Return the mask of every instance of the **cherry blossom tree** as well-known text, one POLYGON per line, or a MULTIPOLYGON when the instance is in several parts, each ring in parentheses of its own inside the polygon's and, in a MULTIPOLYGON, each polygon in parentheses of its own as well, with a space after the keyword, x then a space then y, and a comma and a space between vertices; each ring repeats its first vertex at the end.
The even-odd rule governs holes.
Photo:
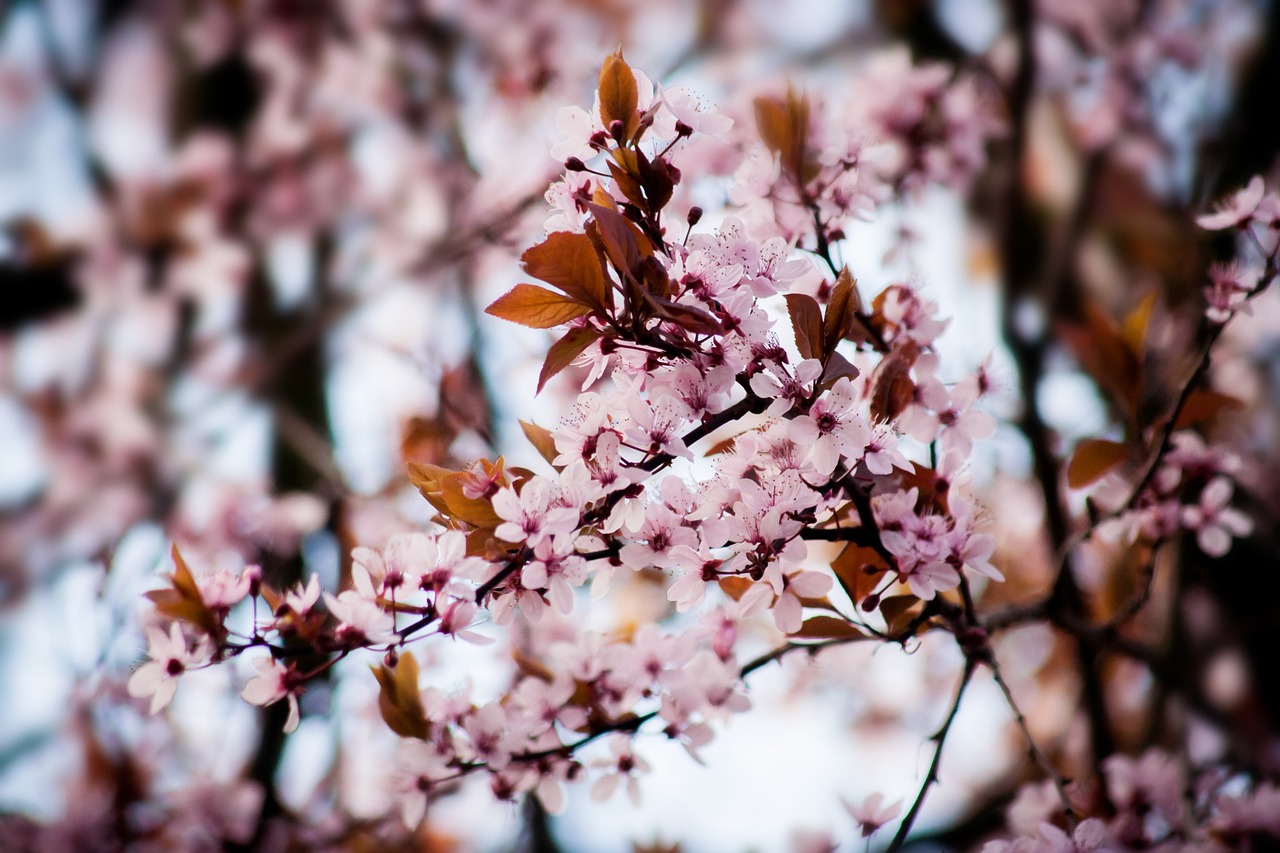
MULTIPOLYGON (((1277 747, 1274 378, 1268 374, 1280 270, 1280 138, 1261 116, 1258 91, 1280 52, 1280 13, 1248 3, 981 3, 989 25, 954 21, 960 4, 886 4, 840 33, 777 39, 778 11, 747 4, 591 4, 262 2, 107 4, 85 17, 63 4, 20 4, 7 14, 6 123, 29 128, 46 100, 76 125, 75 165, 59 165, 86 200, 52 213, 36 204, 9 219, 4 271, 19 290, 1 346, 5 397, 41 469, 0 521, 12 603, 57 638, 103 615, 66 715, 43 735, 82 753, 56 776, 61 806, 0 812, 0 846, 16 849, 470 849, 441 829, 469 797, 484 816, 520 812, 526 850, 583 849, 561 822, 622 795, 636 809, 673 769, 654 750, 678 744, 693 769, 753 715, 768 714, 767 677, 840 708, 850 730, 916 718, 921 766, 851 766, 864 785, 804 784, 833 807, 831 825, 792 836, 793 849, 1266 850, 1280 841, 1277 747), (944 812, 966 713, 1013 744, 944 812), (924 678, 919 709, 868 675, 879 655, 924 678), (941 233, 956 234, 965 266, 949 298, 930 283, 941 233), (290 766, 323 738, 330 746, 310 784, 289 783, 290 766), (94 579, 94 603, 64 610, 70 575, 94 579), (990 335, 965 311, 986 288, 990 335)), ((21 781, 39 738, 0 746, 0 768, 21 781)), ((30 637, 15 655, 48 654, 30 637)))

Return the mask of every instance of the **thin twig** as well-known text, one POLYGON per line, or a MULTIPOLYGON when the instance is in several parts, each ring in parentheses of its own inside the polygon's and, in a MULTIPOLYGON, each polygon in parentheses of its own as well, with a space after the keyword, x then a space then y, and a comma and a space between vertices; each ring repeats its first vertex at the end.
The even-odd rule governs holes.
POLYGON ((948 734, 957 715, 966 689, 973 676, 977 663, 975 658, 967 657, 955 697, 941 726, 930 739, 935 743, 934 753, 926 776, 913 803, 888 848, 889 853, 900 850, 904 844, 932 786, 937 782, 943 749, 948 734))
POLYGON ((1031 733, 1027 720, 1014 699, 1012 692, 992 654, 988 658, 987 662, 993 677, 1013 715, 1027 745, 1033 759, 1045 774, 1052 781, 1069 824, 1074 828, 1077 819, 1077 815, 1071 803, 1066 789, 1067 781, 1039 747, 1031 733))

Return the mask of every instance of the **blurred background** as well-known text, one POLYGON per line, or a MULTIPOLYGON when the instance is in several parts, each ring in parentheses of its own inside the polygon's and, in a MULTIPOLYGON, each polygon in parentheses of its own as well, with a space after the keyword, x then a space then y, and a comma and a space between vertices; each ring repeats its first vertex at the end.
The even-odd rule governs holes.
MULTIPOLYGON (((1158 408, 1185 372, 1207 261, 1233 255, 1232 235, 1209 236, 1192 222, 1215 198, 1272 169, 1280 144, 1280 9, 1265 0, 1038 0, 645 0, 0 0, 0 697, 0 847, 40 842, 50 849, 184 848, 253 836, 240 822, 266 800, 306 829, 306 849, 524 849, 564 851, 814 849, 854 833, 839 798, 912 797, 929 755, 921 745, 944 711, 963 658, 949 643, 872 650, 859 645, 765 671, 751 685, 757 710, 732 722, 696 766, 675 744, 653 743, 642 805, 595 803, 576 790, 566 817, 495 804, 483 786, 442 802, 415 838, 388 829, 388 768, 396 743, 375 712, 376 685, 360 660, 305 697, 302 728, 285 740, 279 714, 245 706, 225 668, 188 677, 167 717, 151 719, 123 686, 143 652, 144 600, 176 541, 191 564, 235 569, 258 562, 277 587, 314 572, 333 591, 347 574, 350 549, 425 523, 430 511, 403 473, 408 460, 460 467, 481 456, 533 459, 516 418, 556 424, 575 393, 572 380, 532 393, 549 336, 483 317, 481 309, 519 279, 518 254, 543 234, 560 107, 590 104, 600 60, 617 46, 656 82, 695 89, 740 124, 753 124, 751 97, 792 82, 826 105, 867 96, 866 69, 900 60, 968 76, 998 128, 969 185, 906 187, 849 229, 841 251, 867 294, 907 280, 954 318, 938 345, 956 377, 990 359, 1000 431, 978 451, 973 486, 992 513, 1008 584, 983 592, 989 606, 1033 596, 1050 579, 1056 509, 1046 508, 1035 465, 1085 437, 1115 435, 1122 418, 1087 362, 1055 333, 1094 303, 1119 320, 1156 293, 1147 364, 1158 408), (1019 77, 1018 44, 1031 45, 1035 75, 1019 77)), ((1229 710, 1273 726, 1280 715, 1280 666, 1268 651, 1278 577, 1273 527, 1207 575, 1186 552, 1197 617, 1232 624, 1231 642, 1192 659, 1229 710)), ((994 683, 977 680, 948 749, 947 770, 919 824, 938 846, 965 846, 995 826, 1025 774, 1023 745, 994 683)), ((1241 405, 1218 429, 1248 460, 1241 488, 1255 517, 1275 518, 1280 318, 1271 292, 1226 335, 1210 379, 1241 405)), ((1037 733, 1064 754, 1082 734, 1071 651, 1044 626, 1003 634, 997 649, 1037 733)), ((1159 736, 1160 685, 1140 666, 1116 659, 1101 669, 1116 743, 1133 751, 1159 736)), ((451 653, 428 667, 432 684, 503 685, 511 667, 488 650, 451 653)), ((713 227, 744 152, 727 145, 700 192, 713 227)), ((1097 551, 1078 569, 1094 593, 1124 600, 1117 554, 1097 551)), ((664 618, 664 599, 637 581, 617 605, 630 621, 664 618)), ((1163 638, 1180 620, 1167 583, 1139 630, 1163 638)))

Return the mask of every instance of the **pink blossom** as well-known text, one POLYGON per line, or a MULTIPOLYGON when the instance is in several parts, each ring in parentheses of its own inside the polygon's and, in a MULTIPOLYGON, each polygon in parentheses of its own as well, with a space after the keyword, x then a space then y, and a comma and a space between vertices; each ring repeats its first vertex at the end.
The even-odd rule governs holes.
POLYGON ((463 599, 453 599, 441 607, 438 603, 437 608, 440 614, 440 619, 437 629, 439 633, 451 636, 457 639, 479 645, 486 645, 493 642, 493 639, 470 630, 478 611, 477 605, 473 602, 463 599))
POLYGON ((416 828, 425 815, 430 795, 438 784, 456 775, 449 763, 451 756, 442 752, 433 744, 421 740, 409 739, 402 742, 396 752, 397 766, 395 788, 399 800, 402 819, 408 828, 416 828))
POLYGON ((1280 837, 1280 789, 1272 782, 1263 782, 1250 792, 1234 796, 1221 796, 1217 802, 1218 814, 1210 823, 1216 831, 1230 837, 1236 837, 1260 834, 1273 838, 1280 837))
POLYGON ((671 555, 674 548, 682 546, 692 548, 698 545, 698 535, 693 529, 687 526, 684 517, 663 504, 650 504, 646 510, 643 525, 632 534, 636 540, 623 545, 619 555, 624 565, 636 570, 652 567, 669 568, 674 564, 671 555))
POLYGON ((200 637, 194 648, 190 648, 178 622, 172 622, 167 633, 156 627, 147 628, 149 661, 141 665, 131 676, 127 685, 129 694, 137 698, 151 697, 150 713, 155 714, 170 703, 176 691, 178 680, 188 669, 205 666, 210 660, 212 651, 207 637, 200 637))
POLYGON ((799 630, 802 624, 802 599, 814 599, 821 598, 832 588, 833 582, 830 576, 817 572, 803 571, 790 574, 777 573, 774 587, 777 597, 773 606, 773 615, 777 629, 789 635, 799 630))
POLYGON ((1182 522, 1187 528, 1196 532, 1198 545, 1205 554, 1215 557, 1222 557, 1230 550, 1232 538, 1248 536, 1253 530, 1253 521, 1241 511, 1229 506, 1232 495, 1232 482, 1224 477, 1215 477, 1203 490, 1197 504, 1184 507, 1182 511, 1182 522))
POLYGON ((1206 301, 1206 318, 1215 323, 1224 323, 1238 310, 1243 310, 1248 313, 1247 299, 1258 282, 1259 275, 1250 272, 1237 262, 1227 264, 1212 264, 1209 269, 1210 284, 1203 289, 1206 301))
POLYGON ((874 428, 868 441, 862 462, 870 473, 880 476, 888 476, 895 467, 904 470, 910 470, 910 466, 905 457, 897 448, 897 438, 888 427, 882 425, 874 428))
POLYGON ((882 826, 895 818, 901 810, 902 800, 897 800, 887 805, 884 804, 884 796, 879 793, 873 793, 859 803, 844 801, 844 805, 849 814, 860 827, 862 836, 866 838, 878 831, 882 826))
POLYGON ((1239 190, 1227 199, 1221 202, 1214 212, 1197 217, 1196 222, 1202 228, 1209 230, 1220 230, 1239 227, 1248 222, 1262 201, 1264 193, 1264 183, 1261 176, 1254 176, 1245 187, 1239 190))
POLYGON ((394 617, 374 602, 371 591, 363 593, 357 590, 347 590, 335 596, 325 592, 324 597, 330 613, 339 621, 336 634, 341 643, 351 646, 373 645, 396 642, 398 638, 394 631, 394 617))
POLYGON ((508 727, 508 714, 501 704, 494 703, 482 706, 463 718, 461 725, 469 740, 470 749, 475 760, 483 761, 495 770, 502 770, 510 761, 515 741, 508 727))
POLYGON ((818 379, 822 372, 822 365, 816 359, 808 359, 795 366, 794 375, 788 374, 786 370, 779 366, 775 373, 758 373, 751 377, 750 386, 753 392, 762 399, 769 399, 773 401, 766 412, 771 416, 776 417, 801 404, 808 395, 807 387, 813 382, 818 379))
POLYGON ((534 549, 533 559, 528 562, 520 572, 520 584, 526 590, 545 591, 550 603, 562 614, 567 615, 573 610, 574 596, 573 589, 585 582, 587 573, 586 563, 576 552, 576 544, 570 535, 558 535, 549 539, 543 539, 534 549))
POLYGON ((259 565, 246 566, 239 575, 226 570, 222 570, 208 574, 196 575, 195 579, 205 605, 216 612, 226 613, 230 608, 244 599, 249 593, 254 584, 262 579, 262 571, 259 565))
POLYGON ((493 507, 496 514, 504 520, 495 530, 495 535, 506 541, 522 543, 530 547, 536 546, 543 538, 558 533, 570 533, 578 522, 579 514, 576 510, 566 507, 555 507, 551 505, 553 494, 551 482, 544 477, 536 477, 524 484, 522 491, 518 494, 512 489, 503 489, 493 496, 493 507))
POLYGON ((592 760, 591 767, 606 768, 608 772, 598 778, 591 788, 592 799, 602 802, 610 798, 620 783, 625 780, 627 792, 633 804, 638 806, 640 801, 640 792, 637 778, 637 774, 650 772, 650 765, 641 757, 633 752, 630 738, 622 735, 615 735, 608 740, 613 757, 592 760))
POLYGON ((680 122, 695 132, 719 138, 733 127, 733 120, 719 112, 695 92, 687 87, 675 87, 667 90, 659 89, 657 96, 670 116, 670 122, 655 121, 655 129, 660 137, 669 138, 676 136, 675 122, 680 122))
POLYGON ((318 574, 311 574, 305 587, 300 583, 293 589, 286 592, 282 608, 286 608, 296 616, 305 616, 310 613, 319 600, 321 591, 318 574))
POLYGON ((257 675, 248 682, 241 693, 243 699, 252 704, 262 706, 270 705, 282 699, 287 699, 289 704, 289 714, 283 731, 290 734, 298 727, 300 716, 298 695, 301 691, 301 683, 297 673, 291 665, 284 665, 271 658, 256 658, 252 663, 258 671, 257 675))
POLYGON ((856 459, 862 456, 871 438, 871 429, 855 410, 857 399, 849 379, 843 376, 834 386, 811 404, 807 413, 792 420, 789 432, 789 437, 799 445, 812 448, 812 461, 815 470, 822 476, 829 476, 841 459, 856 459))

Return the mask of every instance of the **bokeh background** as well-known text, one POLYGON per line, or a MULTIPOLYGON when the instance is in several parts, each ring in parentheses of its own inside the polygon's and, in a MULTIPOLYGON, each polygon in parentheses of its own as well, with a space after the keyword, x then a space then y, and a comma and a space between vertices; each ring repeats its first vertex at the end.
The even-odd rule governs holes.
MULTIPOLYGON (((193 824, 190 839, 269 790, 338 849, 388 812, 387 771, 395 744, 375 713, 376 684, 358 660, 305 698, 303 726, 290 738, 242 701, 227 671, 191 675, 166 718, 151 719, 123 688, 143 649, 144 601, 176 540, 191 563, 235 569, 256 562, 278 583, 316 572, 331 590, 347 575, 350 549, 423 524, 430 513, 403 473, 408 460, 458 467, 484 455, 532 460, 516 418, 554 425, 574 394, 571 380, 532 394, 548 336, 483 317, 482 308, 519 279, 518 254, 543 234, 560 107, 589 104, 601 58, 617 46, 655 81, 697 89, 739 123, 752 123, 751 96, 792 82, 827 103, 859 97, 858 76, 898 55, 997 82, 1010 79, 1018 37, 1035 44, 1038 75, 1018 130, 993 90, 986 106, 1003 124, 971 189, 924 188, 883 203, 871 221, 851 227, 841 250, 867 294, 909 280, 953 318, 938 347, 957 375, 989 358, 999 386, 988 407, 1005 423, 978 453, 973 484, 993 511, 1009 586, 986 592, 992 602, 1018 600, 1051 575, 1024 413, 1030 406, 1057 453, 1084 437, 1114 434, 1115 413, 1073 352, 1051 341, 1029 355, 1024 341, 1079 315, 1081 293, 1121 317, 1152 291, 1161 297, 1150 335, 1170 355, 1148 369, 1175 377, 1208 258, 1231 253, 1191 224, 1215 197, 1270 169, 1280 146, 1280 9, 1265 0, 1151 2, 948 0, 545 0, 0 0, 0 811, 8 832, 43 823, 78 850, 97 826, 145 825, 175 811, 193 824), (1062 286, 1010 286, 1011 265, 1062 286)), ((951 645, 926 641, 907 649, 851 647, 763 672, 751 685, 756 711, 733 722, 697 766, 676 746, 653 743, 642 805, 593 803, 578 790, 564 818, 494 803, 483 788, 465 790, 439 807, 414 849, 621 850, 681 842, 686 850, 773 850, 852 837, 840 798, 911 797, 962 657, 951 645)), ((994 684, 979 679, 948 746, 947 773, 920 822, 939 844, 965 845, 996 824, 1026 771, 1018 734, 994 684)), ((1211 380, 1244 404, 1223 429, 1251 462, 1243 485, 1256 517, 1275 517, 1279 316, 1270 293, 1226 337, 1211 380)), ((1238 547, 1226 567, 1239 587, 1205 585, 1205 619, 1233 613, 1242 639, 1202 664, 1225 703, 1248 693, 1252 711, 1280 718, 1280 665, 1266 656, 1275 541, 1264 523, 1260 544, 1238 547)), ((997 648, 1037 733, 1068 750, 1078 704, 1068 657, 1047 627, 1006 633, 997 648)), ((1115 662, 1106 675, 1117 735, 1140 746, 1157 686, 1141 667, 1115 662)), ((451 652, 430 664, 433 683, 502 686, 509 669, 488 650, 451 652)), ((663 617, 662 594, 636 580, 606 617, 634 623, 663 617)), ((1085 570, 1097 590, 1115 585, 1114 555, 1096 554, 1085 570)), ((725 208, 725 183, 703 187, 711 227, 725 208)))

